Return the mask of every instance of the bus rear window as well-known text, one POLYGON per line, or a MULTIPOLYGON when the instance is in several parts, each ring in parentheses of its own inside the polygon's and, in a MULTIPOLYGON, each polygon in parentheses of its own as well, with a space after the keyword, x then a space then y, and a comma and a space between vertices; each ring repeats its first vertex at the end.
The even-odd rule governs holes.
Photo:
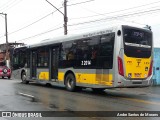
POLYGON ((152 32, 147 30, 135 28, 131 27, 123 26, 123 33, 124 47, 124 51, 125 55, 129 57, 144 58, 149 58, 151 56, 152 42, 152 32))
POLYGON ((152 44, 152 36, 151 32, 149 32, 142 30, 131 28, 127 28, 123 30, 124 34, 124 41, 125 45, 137 47, 151 48, 152 44))

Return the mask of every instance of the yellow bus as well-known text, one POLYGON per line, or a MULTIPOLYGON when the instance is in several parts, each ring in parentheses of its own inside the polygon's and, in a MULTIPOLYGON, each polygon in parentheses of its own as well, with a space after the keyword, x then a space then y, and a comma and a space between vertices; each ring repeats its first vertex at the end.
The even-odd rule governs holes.
POLYGON ((44 40, 39 43, 14 49, 12 52, 12 69, 13 67, 12 75, 16 78, 21 78, 23 83, 36 82, 40 83, 49 84, 64 85, 68 91, 74 91, 83 88, 91 88, 95 91, 102 91, 109 88, 134 87, 150 86, 151 82, 152 73, 153 55, 153 43, 152 34, 151 30, 124 25, 119 25, 121 26, 112 27, 81 34, 50 39, 44 40))

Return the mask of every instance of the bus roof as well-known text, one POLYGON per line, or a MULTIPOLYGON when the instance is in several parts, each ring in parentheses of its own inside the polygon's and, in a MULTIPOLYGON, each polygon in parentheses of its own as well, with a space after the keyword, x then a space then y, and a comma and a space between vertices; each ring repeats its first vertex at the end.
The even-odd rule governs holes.
POLYGON ((49 39, 42 40, 41 42, 34 44, 28 46, 31 48, 33 48, 47 45, 65 42, 66 41, 70 41, 79 39, 86 38, 98 35, 109 33, 114 32, 114 29, 118 28, 116 27, 109 27, 111 28, 101 29, 100 29, 84 33, 82 33, 71 35, 66 35, 62 36, 49 39))
MULTIPOLYGON (((134 26, 122 25, 118 25, 120 26, 109 27, 104 29, 100 29, 88 32, 82 33, 71 35, 66 35, 62 36, 49 39, 42 40, 41 42, 34 44, 29 45, 26 47, 33 48, 43 46, 54 44, 58 44, 66 41, 69 41, 86 38, 98 35, 100 35, 114 32, 118 29, 119 29, 123 26, 133 27, 134 26)), ((145 28, 141 28, 143 29, 147 30, 145 28)), ((137 28, 136 26, 135 28, 137 28)))

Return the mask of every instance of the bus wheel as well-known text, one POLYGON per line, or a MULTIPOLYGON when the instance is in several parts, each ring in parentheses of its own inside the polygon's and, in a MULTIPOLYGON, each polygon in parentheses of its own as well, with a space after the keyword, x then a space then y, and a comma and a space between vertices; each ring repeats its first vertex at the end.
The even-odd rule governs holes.
POLYGON ((30 82, 26 80, 26 73, 24 72, 22 72, 21 79, 22 79, 22 83, 27 84, 30 82))
POLYGON ((65 81, 65 85, 67 90, 72 92, 75 91, 76 87, 76 83, 75 76, 71 73, 70 73, 66 76, 65 81))

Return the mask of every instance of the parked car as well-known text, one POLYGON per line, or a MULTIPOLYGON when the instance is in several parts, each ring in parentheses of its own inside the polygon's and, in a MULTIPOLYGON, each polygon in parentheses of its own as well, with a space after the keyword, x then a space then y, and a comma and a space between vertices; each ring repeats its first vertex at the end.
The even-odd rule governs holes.
POLYGON ((11 77, 11 69, 9 68, 4 64, 5 65, 0 64, 0 77, 5 78, 3 77, 8 77, 9 80, 11 77))

